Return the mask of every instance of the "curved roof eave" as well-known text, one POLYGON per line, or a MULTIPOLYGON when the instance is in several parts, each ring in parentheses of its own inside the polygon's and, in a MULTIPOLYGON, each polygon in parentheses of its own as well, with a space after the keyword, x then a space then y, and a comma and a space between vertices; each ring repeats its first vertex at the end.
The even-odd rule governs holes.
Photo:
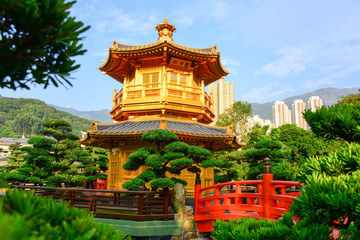
POLYGON ((229 74, 221 63, 220 56, 220 51, 217 51, 217 46, 216 45, 212 47, 208 48, 192 48, 181 45, 176 43, 172 41, 157 41, 149 44, 141 45, 127 45, 118 43, 114 41, 113 47, 109 47, 108 57, 106 61, 103 61, 103 65, 98 67, 103 73, 110 70, 111 66, 114 61, 114 54, 121 54, 142 53, 145 51, 150 51, 157 50, 163 46, 167 46, 175 50, 181 51, 190 55, 207 58, 216 58, 214 66, 220 74, 219 78, 225 76, 229 74))
POLYGON ((201 55, 210 56, 216 56, 220 54, 220 52, 216 50, 217 46, 216 45, 212 47, 206 48, 193 48, 184 46, 176 43, 172 41, 157 41, 149 44, 139 45, 130 45, 122 44, 115 42, 114 43, 113 47, 109 47, 110 51, 115 51, 118 53, 127 53, 131 52, 135 53, 139 51, 143 52, 145 50, 149 50, 155 47, 161 46, 164 45, 168 45, 180 49, 178 50, 183 50, 189 53, 193 53, 201 55))

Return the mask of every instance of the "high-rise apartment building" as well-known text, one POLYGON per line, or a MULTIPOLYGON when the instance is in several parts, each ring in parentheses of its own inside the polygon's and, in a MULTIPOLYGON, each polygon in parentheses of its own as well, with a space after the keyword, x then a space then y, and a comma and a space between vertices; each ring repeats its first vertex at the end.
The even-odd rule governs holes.
POLYGON ((257 124, 261 126, 262 127, 266 125, 270 126, 268 131, 272 128, 272 124, 270 120, 266 119, 265 120, 261 118, 257 115, 253 115, 252 117, 248 118, 248 129, 250 130, 252 128, 257 124))
POLYGON ((215 117, 214 121, 216 122, 218 119, 219 115, 220 115, 225 112, 225 110, 231 107, 232 107, 234 99, 233 84, 232 82, 226 82, 224 77, 223 77, 216 82, 209 85, 209 91, 210 95, 212 93, 213 98, 214 110, 215 117))
POLYGON ((288 108, 284 101, 276 101, 272 107, 273 119, 274 127, 276 128, 282 125, 289 123, 291 123, 291 112, 288 108))
POLYGON ((318 109, 322 107, 323 105, 322 98, 321 100, 319 96, 311 96, 308 101, 307 104, 307 109, 309 109, 314 112, 318 109))
POLYGON ((304 101, 300 99, 297 99, 293 101, 291 113, 292 117, 292 123, 293 123, 302 128, 306 130, 307 128, 307 123, 303 117, 303 113, 304 113, 306 109, 306 105, 304 101))

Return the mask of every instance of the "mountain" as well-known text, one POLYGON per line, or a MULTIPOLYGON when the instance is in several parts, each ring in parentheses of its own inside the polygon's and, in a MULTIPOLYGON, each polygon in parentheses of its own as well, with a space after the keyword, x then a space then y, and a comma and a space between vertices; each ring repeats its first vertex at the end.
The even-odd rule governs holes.
POLYGON ((91 120, 96 121, 103 123, 109 123, 113 122, 113 121, 110 116, 110 110, 108 109, 104 109, 96 111, 79 111, 75 109, 67 107, 62 107, 50 104, 48 104, 58 110, 67 112, 77 116, 91 120))
MULTIPOLYGON (((358 88, 337 88, 330 87, 326 88, 320 89, 300 95, 295 96, 284 99, 283 100, 290 110, 292 104, 295 99, 302 99, 306 104, 310 96, 318 96, 323 100, 323 105, 328 106, 335 104, 341 96, 343 96, 354 93, 358 93, 358 88)), ((251 103, 252 107, 253 115, 259 115, 259 118, 272 120, 272 107, 274 104, 274 100, 273 102, 269 102, 262 104, 255 103, 251 103)))
POLYGON ((70 123, 75 134, 81 137, 81 131, 91 130, 91 122, 87 119, 79 117, 64 111, 60 111, 40 100, 23 98, 14 98, 0 97, 0 137, 9 137, 14 138, 21 137, 24 133, 27 138, 38 134, 41 129, 44 122, 53 119, 61 119, 70 123))

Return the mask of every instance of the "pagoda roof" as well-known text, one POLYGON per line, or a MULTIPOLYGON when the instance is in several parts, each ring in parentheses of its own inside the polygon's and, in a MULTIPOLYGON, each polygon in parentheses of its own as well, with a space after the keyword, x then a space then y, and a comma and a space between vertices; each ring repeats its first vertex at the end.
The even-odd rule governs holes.
POLYGON ((120 52, 126 52, 140 50, 149 50, 157 46, 164 45, 165 42, 170 45, 176 48, 178 48, 186 51, 190 53, 212 56, 216 56, 220 54, 220 51, 217 51, 217 47, 216 45, 212 47, 206 48, 193 48, 184 46, 171 41, 158 40, 158 41, 149 44, 139 45, 129 45, 118 43, 114 41, 114 45, 109 49, 114 50, 120 52))
POLYGON ((156 42, 140 45, 129 45, 123 44, 113 41, 113 46, 109 48, 108 56, 106 61, 103 61, 103 65, 98 67, 103 73, 107 74, 118 81, 123 83, 125 77, 131 72, 134 67, 140 67, 142 61, 158 59, 159 61, 158 65, 165 64, 169 60, 168 57, 173 57, 187 60, 192 62, 191 68, 195 70, 197 76, 204 80, 205 86, 229 74, 221 63, 220 60, 220 51, 217 51, 217 46, 206 48, 197 48, 187 47, 174 42, 172 39, 172 32, 176 30, 172 25, 168 24, 168 20, 166 18, 163 24, 159 24, 156 28, 159 32, 159 38, 156 42))
POLYGON ((117 123, 105 124, 101 124, 93 122, 93 130, 88 132, 84 138, 80 140, 80 144, 91 145, 104 145, 101 147, 106 147, 106 140, 100 138, 107 138, 111 137, 118 138, 123 138, 136 137, 140 138, 142 134, 148 131, 156 129, 163 129, 174 133, 181 138, 190 140, 195 139, 207 141, 217 142, 216 150, 220 149, 239 148, 245 145, 237 141, 237 135, 231 133, 231 128, 227 127, 215 127, 199 123, 185 122, 169 120, 148 120, 144 121, 125 121, 117 123))

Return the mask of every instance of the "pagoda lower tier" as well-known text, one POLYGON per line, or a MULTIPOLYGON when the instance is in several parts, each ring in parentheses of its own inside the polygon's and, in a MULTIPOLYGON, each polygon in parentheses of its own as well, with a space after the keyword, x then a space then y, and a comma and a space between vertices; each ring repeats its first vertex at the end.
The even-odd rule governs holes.
MULTIPOLYGON (((231 127, 215 127, 195 122, 190 122, 156 119, 158 120, 134 121, 126 121, 115 123, 105 124, 101 124, 93 122, 92 130, 87 132, 85 136, 80 140, 80 144, 102 147, 110 150, 108 177, 108 189, 113 190, 122 190, 122 184, 134 178, 146 169, 143 167, 135 171, 130 171, 123 169, 123 165, 127 160, 129 155, 134 152, 140 147, 153 147, 149 144, 141 139, 142 134, 148 131, 156 129, 163 129, 174 133, 178 136, 180 141, 193 145, 203 147, 211 151, 215 151, 225 149, 236 149, 240 148, 244 145, 238 141, 238 137, 232 133, 231 127)), ((192 196, 194 192, 195 174, 183 170, 181 176, 175 176, 188 182, 186 189, 188 198, 192 196)), ((202 171, 201 176, 204 186, 209 186, 214 184, 214 175, 213 168, 209 168, 202 171)))

